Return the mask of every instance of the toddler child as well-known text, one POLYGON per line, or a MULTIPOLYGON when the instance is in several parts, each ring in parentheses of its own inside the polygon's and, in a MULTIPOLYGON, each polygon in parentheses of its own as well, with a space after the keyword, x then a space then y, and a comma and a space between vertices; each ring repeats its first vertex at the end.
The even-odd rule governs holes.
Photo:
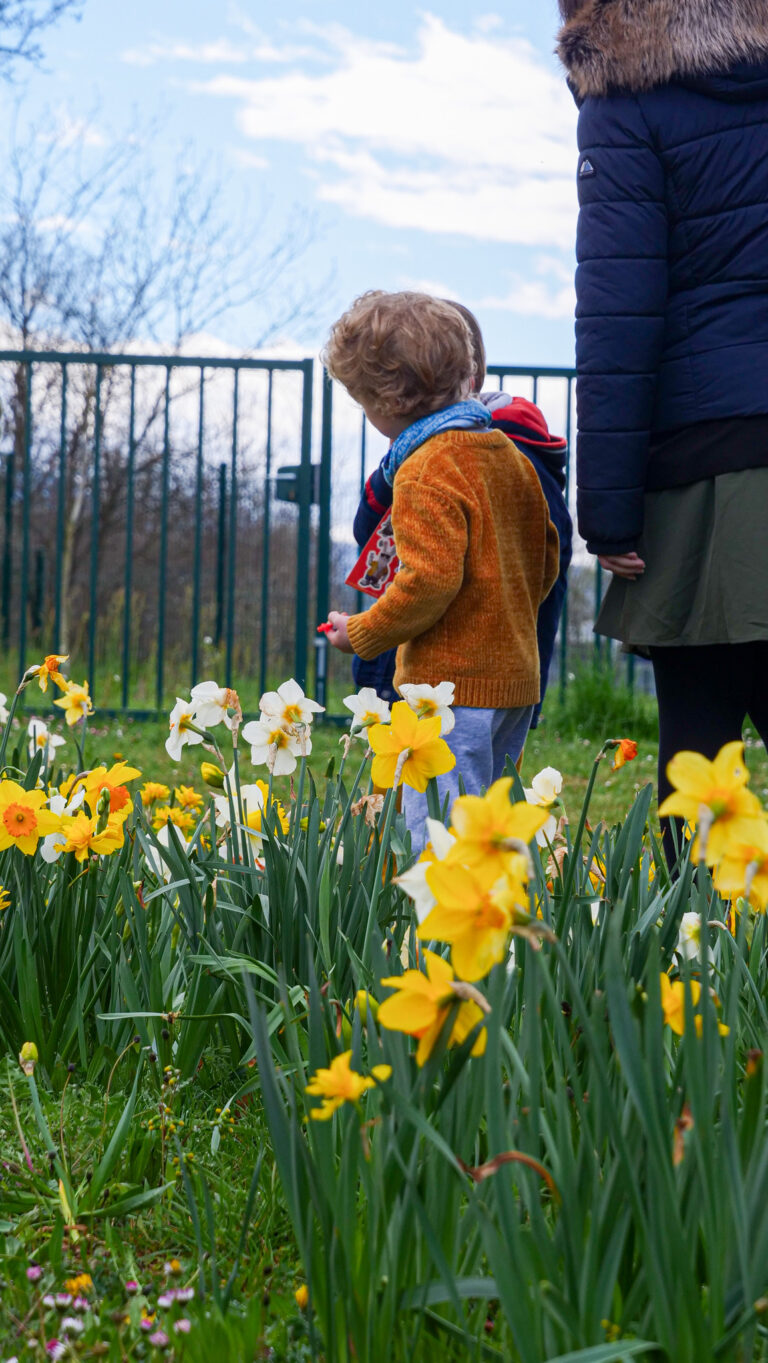
MULTIPOLYGON (((397 646, 395 686, 453 681, 455 726, 449 742, 456 756, 456 768, 438 780, 441 795, 457 796, 459 772, 469 793, 478 793, 501 776, 507 757, 518 760, 540 692, 536 628, 538 609, 558 576, 558 539, 535 471, 505 435, 492 429, 488 409, 470 397, 475 370, 471 332, 464 317, 450 304, 423 294, 371 292, 358 299, 333 327, 323 358, 329 371, 362 406, 370 422, 392 442, 381 471, 393 489, 392 524, 400 568, 390 588, 369 610, 350 617, 331 611, 329 643, 370 660, 397 646)), ((403 807, 415 846, 422 846, 426 799, 406 787, 403 807)))

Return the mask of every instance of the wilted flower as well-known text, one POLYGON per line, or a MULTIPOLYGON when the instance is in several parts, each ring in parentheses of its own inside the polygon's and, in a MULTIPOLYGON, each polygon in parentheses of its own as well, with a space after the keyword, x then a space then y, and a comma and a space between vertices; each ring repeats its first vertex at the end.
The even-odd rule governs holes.
POLYGON ((390 714, 390 705, 379 696, 373 687, 364 687, 357 693, 344 698, 343 703, 352 713, 353 717, 351 727, 352 731, 369 728, 372 724, 389 722, 390 714))
POLYGON ((71 727, 94 712, 87 681, 83 681, 82 685, 67 682, 64 695, 55 700, 54 704, 64 710, 67 725, 71 727))
MULTIPOLYGON (((383 978, 380 984, 398 991, 379 1004, 378 1023, 388 1029, 403 1032, 418 1039, 416 1058, 420 1066, 424 1064, 433 1050, 451 1007, 456 1009, 449 1042, 451 1046, 461 1044, 489 1010, 484 1000, 482 1008, 477 1000, 483 998, 472 987, 456 981, 451 965, 437 954, 427 950, 423 953, 427 973, 412 968, 400 976, 383 978), (461 1000, 456 1008, 457 999, 461 1000)), ((471 1054, 480 1055, 485 1051, 486 1033, 483 1028, 474 1043, 471 1054)))
POLYGON ((441 721, 441 733, 444 738, 455 727, 455 716, 451 708, 454 702, 455 683, 444 681, 435 686, 416 684, 402 684, 399 689, 402 697, 420 719, 438 717, 441 721))
POLYGON ((204 738, 204 733, 198 731, 201 727, 198 722, 197 713, 194 704, 177 697, 176 703, 169 717, 170 732, 165 744, 166 750, 171 758, 175 761, 181 760, 181 753, 185 744, 193 745, 201 743, 204 738))
POLYGON ((384 788, 393 788, 402 782, 418 792, 425 792, 430 778, 446 773, 455 766, 455 756, 440 735, 441 721, 437 718, 420 720, 406 702, 396 702, 392 708, 390 725, 375 724, 368 731, 368 742, 375 755, 370 771, 375 784, 384 788))
POLYGON ((290 679, 278 687, 277 691, 265 693, 261 698, 260 709, 263 718, 268 718, 286 727, 297 726, 310 726, 316 713, 324 712, 324 707, 307 697, 302 689, 294 679, 290 679))
POLYGON ((65 744, 64 738, 50 731, 43 721, 33 717, 29 722, 27 730, 29 739, 28 750, 30 758, 34 757, 38 751, 43 750, 45 763, 49 762, 55 749, 65 744))
POLYGON ((319 1068, 312 1077, 305 1090, 309 1095, 322 1098, 321 1107, 310 1110, 310 1118, 327 1121, 344 1102, 357 1103, 364 1092, 391 1077, 390 1065, 375 1065, 369 1078, 351 1069, 351 1049, 333 1058, 329 1068, 319 1068))

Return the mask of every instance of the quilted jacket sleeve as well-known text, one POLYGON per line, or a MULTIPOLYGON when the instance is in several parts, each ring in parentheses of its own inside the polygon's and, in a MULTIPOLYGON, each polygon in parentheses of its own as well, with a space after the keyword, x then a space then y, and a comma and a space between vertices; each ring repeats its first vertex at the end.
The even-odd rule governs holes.
POLYGON ((668 281, 667 250, 668 231, 664 171, 637 98, 630 95, 587 99, 580 113, 578 182, 580 207, 577 237, 576 326, 578 433, 577 460, 579 529, 592 553, 621 554, 635 549, 643 524, 643 499, 657 372, 663 347, 668 281))

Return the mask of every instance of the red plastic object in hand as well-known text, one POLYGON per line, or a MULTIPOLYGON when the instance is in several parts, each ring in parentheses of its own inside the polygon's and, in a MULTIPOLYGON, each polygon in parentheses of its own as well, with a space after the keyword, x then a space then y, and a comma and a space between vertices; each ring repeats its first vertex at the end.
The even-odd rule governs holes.
POLYGON ((317 628, 317 632, 327 634, 333 629, 333 625, 329 622, 318 624, 317 628))

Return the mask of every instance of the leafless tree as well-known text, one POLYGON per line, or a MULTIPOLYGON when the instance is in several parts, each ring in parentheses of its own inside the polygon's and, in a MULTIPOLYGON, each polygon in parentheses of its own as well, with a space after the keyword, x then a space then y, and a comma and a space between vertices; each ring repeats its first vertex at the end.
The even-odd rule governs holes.
POLYGON ((23 62, 38 64, 43 56, 40 40, 41 33, 67 13, 76 15, 82 4, 82 0, 0 0, 0 76, 7 80, 12 80, 17 63, 23 62))
MULTIPOLYGON (((104 143, 92 117, 79 123, 50 119, 30 128, 18 118, 11 132, 5 171, 0 177, 0 316, 12 344, 21 348, 111 352, 154 342, 174 354, 190 335, 247 311, 253 349, 290 327, 295 334, 313 323, 329 281, 308 296, 295 266, 314 238, 314 222, 296 212, 289 227, 270 236, 270 206, 232 218, 223 210, 221 187, 182 150, 169 184, 153 173, 145 150, 156 129, 136 128, 118 140, 104 143)), ((95 395, 94 370, 73 371, 68 397, 64 542, 62 564, 63 644, 70 644, 70 590, 88 502, 95 395)), ((34 409, 38 430, 47 426, 39 417, 48 410, 47 428, 54 438, 36 442, 36 475, 42 483, 50 482, 58 452, 55 414, 59 393, 59 374, 50 370, 42 394, 36 384, 34 409)), ((19 364, 6 394, 0 429, 11 442, 21 468, 25 450, 26 368, 19 364)), ((101 530, 106 538, 110 508, 118 516, 126 453, 124 440, 104 451, 101 530)), ((155 431, 163 397, 160 386, 136 436, 141 460, 136 472, 152 472, 163 456, 155 431)), ((104 370, 100 410, 106 432, 111 403, 125 402, 125 372, 104 370)))

